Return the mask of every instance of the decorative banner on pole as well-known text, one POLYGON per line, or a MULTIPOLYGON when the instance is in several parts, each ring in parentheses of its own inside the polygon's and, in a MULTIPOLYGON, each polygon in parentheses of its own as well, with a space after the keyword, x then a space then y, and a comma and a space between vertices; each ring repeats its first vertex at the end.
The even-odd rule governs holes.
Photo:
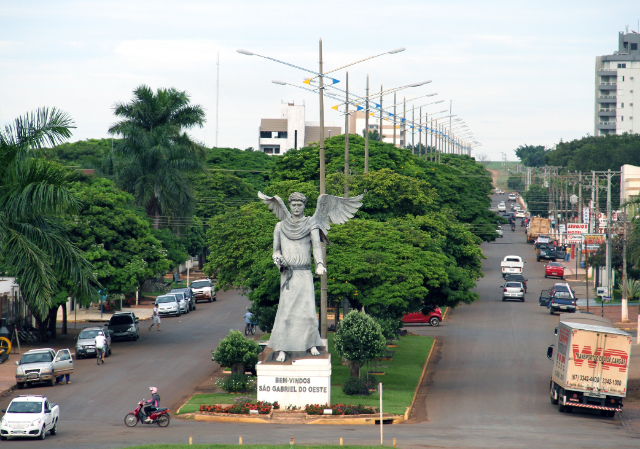
POLYGON ((588 232, 588 224, 586 223, 568 223, 566 226, 566 230, 567 234, 583 234, 588 232))
POLYGON ((589 223, 590 214, 589 212, 589 208, 587 207, 583 207, 583 222, 587 224, 589 223))

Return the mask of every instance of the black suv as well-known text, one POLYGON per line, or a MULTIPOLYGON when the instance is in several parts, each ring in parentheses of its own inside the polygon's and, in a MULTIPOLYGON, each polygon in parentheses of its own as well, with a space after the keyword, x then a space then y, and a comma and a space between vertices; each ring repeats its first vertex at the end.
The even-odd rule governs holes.
POLYGON ((536 261, 538 262, 543 259, 548 260, 556 261, 557 256, 556 255, 556 249, 555 245, 551 244, 542 244, 538 247, 536 261))
POLYGON ((114 314, 109 321, 108 326, 112 340, 121 339, 130 339, 135 341, 139 339, 139 321, 133 312, 120 312, 114 314))

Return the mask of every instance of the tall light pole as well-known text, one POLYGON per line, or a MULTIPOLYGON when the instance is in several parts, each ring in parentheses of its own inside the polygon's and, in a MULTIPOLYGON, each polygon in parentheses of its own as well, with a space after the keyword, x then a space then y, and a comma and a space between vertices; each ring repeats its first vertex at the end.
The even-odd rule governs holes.
MULTIPOLYGON (((326 194, 325 177, 325 168, 324 125, 324 103, 323 94, 324 88, 322 71, 323 73, 322 38, 319 41, 319 82, 320 122, 320 145, 319 149, 320 167, 320 194, 326 194)), ((326 243, 322 240, 321 247, 325 264, 325 272, 321 276, 320 327, 320 331, 321 339, 325 340, 328 338, 327 333, 327 270, 326 243)))
POLYGON ((365 154, 364 169, 364 173, 368 173, 369 157, 369 125, 368 127, 369 119, 369 75, 367 74, 366 88, 365 117, 365 154))
POLYGON ((345 178, 344 185, 344 197, 347 198, 349 197, 349 187, 348 183, 349 169, 349 122, 350 118, 349 111, 349 85, 348 70, 346 73, 346 103, 345 126, 345 132, 344 157, 345 155, 344 174, 345 178))
MULTIPOLYGON (((383 115, 381 112, 379 122, 379 142, 383 142, 382 132, 383 122, 383 115)), ((380 94, 380 109, 382 112, 383 92, 383 85, 381 85, 380 94)))
POLYGON ((393 144, 395 148, 396 146, 396 92, 394 92, 394 102, 393 111, 394 116, 393 125, 393 144))

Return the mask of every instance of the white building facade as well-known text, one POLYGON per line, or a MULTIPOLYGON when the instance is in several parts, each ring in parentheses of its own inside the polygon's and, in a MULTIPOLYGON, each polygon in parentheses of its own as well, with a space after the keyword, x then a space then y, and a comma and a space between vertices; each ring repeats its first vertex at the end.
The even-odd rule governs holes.
POLYGON ((640 128, 640 33, 620 33, 619 34, 619 48, 612 55, 596 56, 595 111, 594 136, 600 136, 609 134, 640 133, 640 128), (639 112, 634 114, 634 107, 639 112))
MULTIPOLYGON (((281 107, 280 118, 261 119, 261 123, 259 129, 259 140, 258 149, 266 154, 273 155, 281 155, 292 149, 299 149, 312 143, 320 140, 320 128, 318 122, 309 122, 305 121, 305 106, 286 102, 282 102, 281 107)), ((329 122, 325 121, 325 138, 338 135, 342 133, 341 127, 336 127, 333 122, 329 122)))

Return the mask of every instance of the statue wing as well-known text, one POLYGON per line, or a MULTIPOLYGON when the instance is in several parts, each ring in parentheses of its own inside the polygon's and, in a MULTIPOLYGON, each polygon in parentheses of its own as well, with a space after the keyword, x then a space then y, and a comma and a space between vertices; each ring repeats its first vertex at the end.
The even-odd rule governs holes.
POLYGON ((282 221, 290 217, 290 213, 282 199, 277 195, 273 197, 267 196, 261 192, 258 192, 258 196, 264 204, 268 205, 269 209, 273 212, 280 221, 282 221))
POLYGON ((330 228, 330 223, 339 224, 344 223, 351 219, 357 211, 362 205, 363 194, 354 197, 346 198, 324 194, 318 197, 316 210, 314 214, 313 218, 319 225, 325 236, 330 228))

